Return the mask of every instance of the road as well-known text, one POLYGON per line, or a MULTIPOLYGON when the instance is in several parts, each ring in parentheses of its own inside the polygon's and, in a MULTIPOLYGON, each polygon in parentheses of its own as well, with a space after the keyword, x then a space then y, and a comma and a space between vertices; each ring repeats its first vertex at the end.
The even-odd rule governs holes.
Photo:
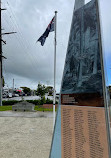
MULTIPOLYGON (((41 98, 38 96, 23 96, 23 99, 26 100, 37 100, 41 98)), ((22 100, 22 97, 13 97, 11 98, 4 98, 2 99, 7 101, 8 100, 19 100, 17 101, 22 100)), ((53 97, 51 96, 45 96, 46 100, 48 98, 51 100, 53 100, 53 97)))

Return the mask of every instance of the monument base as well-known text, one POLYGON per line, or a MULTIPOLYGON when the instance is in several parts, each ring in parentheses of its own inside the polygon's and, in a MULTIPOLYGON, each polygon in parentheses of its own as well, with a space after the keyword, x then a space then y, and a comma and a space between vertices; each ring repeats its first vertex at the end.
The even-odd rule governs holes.
POLYGON ((34 111, 34 109, 35 105, 31 103, 29 103, 25 101, 18 103, 12 106, 12 111, 32 111, 30 112, 34 111))

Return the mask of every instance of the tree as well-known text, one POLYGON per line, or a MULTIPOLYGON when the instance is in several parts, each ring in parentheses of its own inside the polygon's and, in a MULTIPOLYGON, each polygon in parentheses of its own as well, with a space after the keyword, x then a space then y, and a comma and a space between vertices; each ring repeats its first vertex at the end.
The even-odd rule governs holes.
POLYGON ((47 92, 49 96, 53 96, 53 87, 51 86, 47 86, 46 89, 46 94, 47 92))
POLYGON ((28 95, 31 95, 31 89, 27 87, 19 87, 22 88, 24 93, 28 95))
POLYGON ((45 94, 46 93, 46 89, 45 85, 43 85, 39 83, 38 84, 37 89, 37 93, 36 94, 42 98, 45 94))

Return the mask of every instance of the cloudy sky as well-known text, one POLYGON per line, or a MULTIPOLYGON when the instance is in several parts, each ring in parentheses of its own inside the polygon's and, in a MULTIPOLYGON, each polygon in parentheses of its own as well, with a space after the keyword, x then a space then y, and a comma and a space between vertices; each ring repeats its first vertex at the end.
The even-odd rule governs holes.
MULTIPOLYGON (((57 20, 57 65, 56 84, 56 88, 59 93, 63 71, 66 53, 71 23, 74 5, 75 0, 43 0, 2 0, 2 8, 7 8, 7 10, 2 12, 2 24, 3 32, 9 32, 16 31, 16 34, 2 36, 4 40, 6 40, 7 44, 3 46, 3 54, 8 58, 3 60, 3 71, 5 79, 6 84, 10 87, 12 86, 13 77, 15 82, 15 87, 27 86, 31 88, 36 89, 38 82, 40 82, 46 85, 53 85, 53 79, 54 47, 54 32, 50 33, 48 38, 47 38, 44 46, 42 47, 40 43, 36 43, 36 41, 42 34, 45 30, 50 21, 54 15, 54 11, 56 10, 58 11, 57 20)), ((107 84, 111 84, 111 25, 111 15, 110 11, 111 5, 111 0, 99 0, 100 2, 101 19, 103 36, 105 65, 107 74, 107 84)), ((90 1, 91 0, 86 0, 86 3, 90 1)))

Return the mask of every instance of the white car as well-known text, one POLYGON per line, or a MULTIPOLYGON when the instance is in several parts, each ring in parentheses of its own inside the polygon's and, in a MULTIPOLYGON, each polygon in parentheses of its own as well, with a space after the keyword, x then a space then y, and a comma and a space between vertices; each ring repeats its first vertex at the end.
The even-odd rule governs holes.
POLYGON ((10 98, 12 98, 12 93, 9 93, 8 96, 10 98))
POLYGON ((15 94, 15 97, 19 97, 19 95, 17 94, 15 94))
POLYGON ((2 94, 3 99, 4 98, 7 98, 7 94, 3 93, 5 94, 2 94))

